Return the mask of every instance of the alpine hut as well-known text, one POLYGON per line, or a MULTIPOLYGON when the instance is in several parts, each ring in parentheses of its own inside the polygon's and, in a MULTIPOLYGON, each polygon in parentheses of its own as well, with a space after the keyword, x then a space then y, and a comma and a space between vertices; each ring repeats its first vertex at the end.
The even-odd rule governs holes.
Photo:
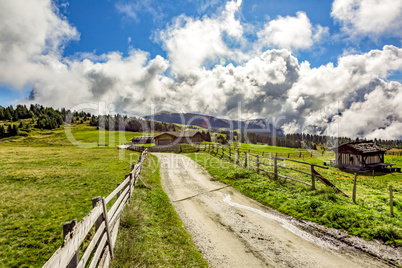
POLYGON ((362 171, 379 170, 390 171, 386 166, 392 166, 395 164, 388 163, 384 163, 384 155, 387 149, 380 146, 375 142, 371 141, 365 141, 361 142, 353 142, 344 144, 337 147, 333 149, 335 153, 335 166, 344 169, 356 171, 362 171))
POLYGON ((157 145, 167 145, 175 143, 202 143, 205 139, 204 135, 201 132, 197 131, 182 131, 180 132, 164 132, 154 137, 156 146, 157 145))

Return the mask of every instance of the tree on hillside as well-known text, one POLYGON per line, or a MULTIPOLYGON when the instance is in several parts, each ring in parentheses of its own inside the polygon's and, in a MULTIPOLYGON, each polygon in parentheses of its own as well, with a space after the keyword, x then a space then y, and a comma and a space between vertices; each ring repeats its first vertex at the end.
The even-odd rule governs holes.
POLYGON ((2 138, 6 136, 6 131, 3 125, 0 125, 0 138, 2 138))
POLYGON ((206 132, 205 136, 205 140, 208 142, 211 142, 211 137, 210 132, 206 132))

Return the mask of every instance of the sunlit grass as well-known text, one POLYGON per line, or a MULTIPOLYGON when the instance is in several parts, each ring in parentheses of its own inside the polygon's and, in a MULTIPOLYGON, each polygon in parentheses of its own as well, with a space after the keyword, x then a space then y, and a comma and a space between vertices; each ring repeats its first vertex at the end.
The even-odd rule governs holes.
POLYGON ((116 149, 102 148, 93 149, 48 147, 20 147, 0 146, 0 192, 0 230, 2 234, 0 240, 0 258, 4 267, 19 267, 25 265, 39 267, 46 261, 61 244, 62 240, 61 234, 63 223, 74 219, 80 220, 92 209, 91 198, 97 196, 106 196, 115 188, 116 184, 124 180, 124 176, 129 170, 129 157, 119 160, 119 153, 116 149))
MULTIPOLYGON (((98 196, 106 197, 115 189, 116 185, 124 180, 124 175, 128 173, 131 163, 137 163, 139 152, 117 150, 116 145, 130 142, 133 136, 142 136, 143 133, 108 131, 98 130, 94 127, 83 124, 73 124, 70 131, 67 126, 52 130, 31 129, 28 136, 11 137, 0 140, 0 263, 0 267, 41 267, 62 244, 62 224, 73 219, 81 220, 92 208, 91 198, 98 196), (68 133, 72 134, 69 140, 68 133)), ((146 190, 145 196, 164 199, 164 207, 149 206, 149 199, 138 198, 134 204, 147 207, 147 211, 157 222, 159 212, 163 217, 168 216, 175 220, 164 226, 146 225, 145 229, 152 235, 161 232, 169 234, 170 228, 174 229, 175 241, 183 241, 183 250, 176 244, 163 243, 162 250, 165 265, 177 256, 181 256, 183 266, 204 265, 202 257, 194 248, 172 207, 167 200, 160 185, 158 176, 150 175, 150 185, 154 186, 154 190, 146 190)), ((138 258, 154 260, 142 252, 138 258)), ((145 166, 143 172, 146 179, 149 172, 145 166)), ((149 254, 156 254, 156 251, 148 251, 149 254)), ((144 247, 140 243, 137 247, 144 247)), ((145 189, 138 188, 139 192, 145 189)), ((148 247, 149 243, 143 242, 148 247)))

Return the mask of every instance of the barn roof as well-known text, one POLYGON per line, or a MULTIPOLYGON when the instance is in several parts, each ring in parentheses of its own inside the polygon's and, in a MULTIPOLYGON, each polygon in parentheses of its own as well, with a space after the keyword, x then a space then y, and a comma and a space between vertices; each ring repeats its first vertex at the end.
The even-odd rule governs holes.
POLYGON ((135 136, 131 139, 134 140, 141 140, 150 139, 154 139, 154 136, 135 136))
POLYGON ((154 137, 156 138, 162 135, 167 134, 176 137, 188 137, 190 138, 194 136, 198 133, 200 133, 202 136, 202 133, 198 131, 179 131, 175 132, 164 132, 157 135, 154 137))
POLYGON ((366 154, 367 153, 372 153, 385 152, 388 150, 387 149, 379 145, 375 142, 369 141, 366 141, 362 142, 356 142, 348 143, 341 145, 338 147, 334 148, 334 150, 339 150, 339 148, 343 148, 348 147, 352 148, 360 153, 366 154))

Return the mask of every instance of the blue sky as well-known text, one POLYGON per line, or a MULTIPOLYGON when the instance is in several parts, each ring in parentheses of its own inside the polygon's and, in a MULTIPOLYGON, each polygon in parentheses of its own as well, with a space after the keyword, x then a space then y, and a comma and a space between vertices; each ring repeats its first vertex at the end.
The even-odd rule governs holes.
POLYGON ((142 1, 128 0, 104 1, 84 0, 29 0, 0 1, 0 106, 37 103, 58 108, 64 107, 74 109, 92 104, 114 107, 114 111, 131 115, 145 115, 151 113, 151 107, 186 112, 203 112, 220 116, 236 117, 240 106, 243 118, 282 118, 278 124, 285 132, 306 131, 331 134, 332 129, 340 135, 365 137, 402 138, 402 111, 399 104, 402 99, 402 21, 402 0, 358 0, 302 1, 293 0, 271 1, 242 0, 228 1, 208 0, 166 1, 146 0, 142 1))
MULTIPOLYGON (((116 7, 119 3, 130 5, 131 1, 102 1, 88 0, 84 1, 72 0, 64 7, 60 8, 61 13, 67 18, 71 25, 75 26, 80 33, 80 40, 69 42, 64 49, 64 56, 72 56, 76 53, 89 52, 99 54, 107 53, 111 51, 120 51, 126 55, 131 48, 141 49, 150 53, 151 57, 158 55, 166 56, 166 52, 153 37, 156 31, 164 28, 176 17, 182 14, 196 18, 216 13, 225 2, 220 1, 181 1, 179 5, 177 1, 149 1, 151 8, 155 9, 156 15, 151 13, 144 8, 135 12, 135 17, 129 15, 122 12, 116 7), (202 7, 210 2, 210 6, 202 7)), ((241 10, 238 15, 242 22, 262 27, 263 23, 269 18, 274 19, 278 17, 294 16, 299 11, 305 11, 312 24, 319 24, 328 28, 332 36, 341 34, 339 24, 331 16, 332 1, 319 1, 311 0, 305 1, 293 0, 257 1, 242 1, 241 10)), ((321 46, 322 51, 318 55, 314 49, 296 52, 300 61, 308 60, 313 68, 332 62, 336 64, 338 57, 342 55, 345 50, 352 50, 362 53, 377 48, 381 49, 384 45, 391 45, 401 46, 401 40, 397 37, 384 37, 373 39, 366 37, 360 40, 351 40, 330 38, 321 46)), ((251 35, 250 39, 256 38, 251 35)))

